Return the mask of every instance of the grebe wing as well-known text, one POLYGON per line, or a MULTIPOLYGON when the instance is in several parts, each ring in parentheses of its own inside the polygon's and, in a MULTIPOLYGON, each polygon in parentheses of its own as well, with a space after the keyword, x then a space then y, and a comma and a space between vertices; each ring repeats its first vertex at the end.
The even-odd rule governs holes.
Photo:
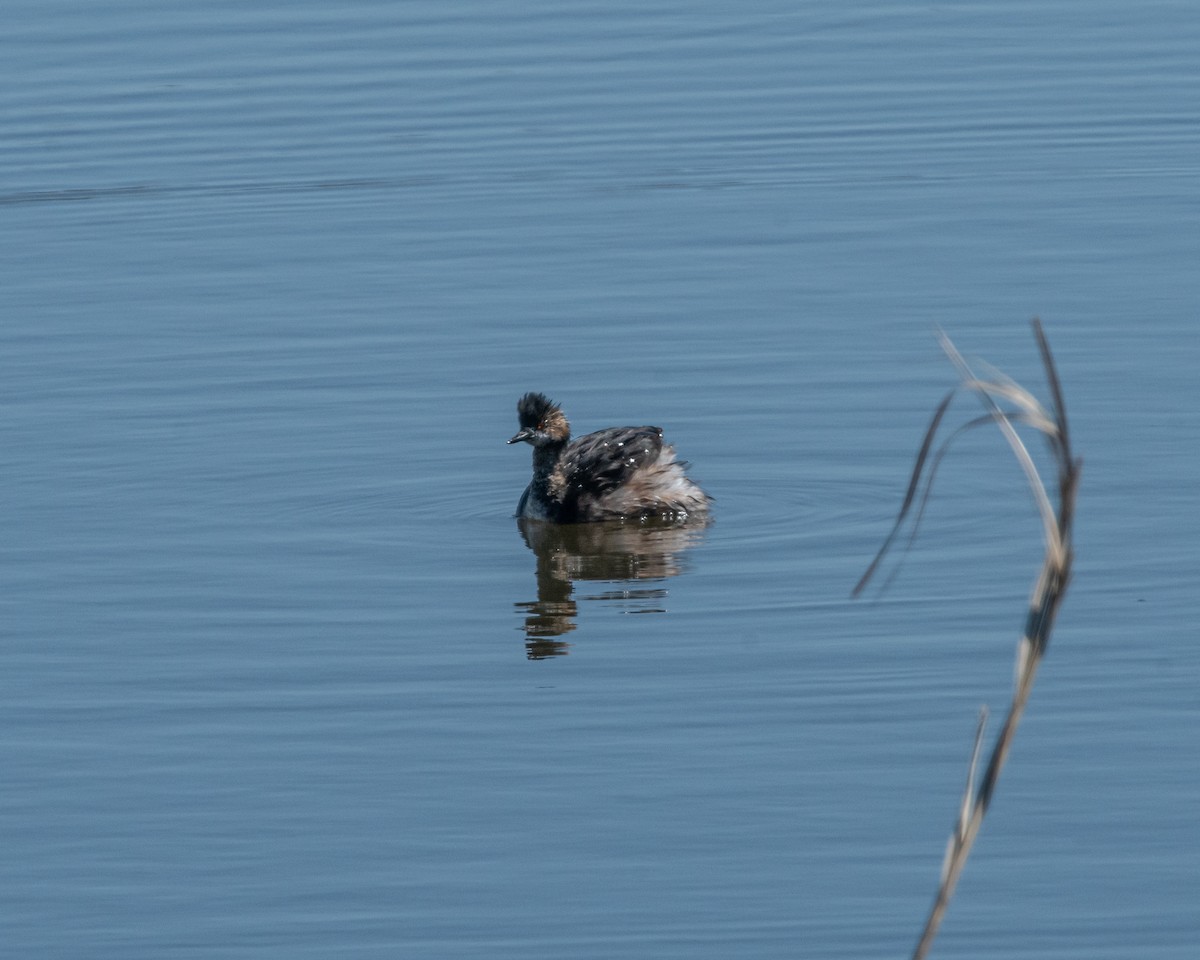
POLYGON ((564 470, 570 493, 575 497, 585 494, 598 497, 627 482, 638 469, 656 462, 663 448, 663 434, 661 428, 652 426, 610 428, 589 434, 571 443, 565 453, 564 470))

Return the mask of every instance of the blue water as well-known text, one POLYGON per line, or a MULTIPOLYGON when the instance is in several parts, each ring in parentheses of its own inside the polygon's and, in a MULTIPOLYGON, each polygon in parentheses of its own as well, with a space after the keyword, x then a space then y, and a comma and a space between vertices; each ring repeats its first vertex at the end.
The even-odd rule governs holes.
POLYGON ((9 3, 0 68, 0 530, 0 935, 12 957, 450 958, 899 957, 911 949, 931 899, 981 703, 1003 709, 1041 535, 1019 472, 991 431, 964 436, 943 468, 920 538, 886 592, 851 602, 849 591, 887 532, 930 411, 955 379, 932 334, 940 324, 966 352, 1040 387, 1029 316, 1043 316, 1059 365, 1084 470, 1076 578, 998 793, 935 950, 935 957, 1192 958, 1200 934, 1197 596, 1199 417, 1196 411, 1200 17, 1189 3, 757 4, 207 3, 39 4, 9 3), (529 473, 528 450, 509 447, 518 395, 534 388, 561 399, 578 432, 624 423, 660 423, 717 504, 710 528, 528 545, 511 515, 529 473))

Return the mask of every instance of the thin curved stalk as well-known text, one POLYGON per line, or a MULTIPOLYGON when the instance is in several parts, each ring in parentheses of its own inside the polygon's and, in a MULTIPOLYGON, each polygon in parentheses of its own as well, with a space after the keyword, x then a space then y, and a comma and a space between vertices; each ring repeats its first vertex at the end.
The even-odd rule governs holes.
MULTIPOLYGON (((1049 411, 1030 392, 999 373, 994 379, 980 379, 945 334, 940 334, 942 345, 960 375, 962 389, 975 393, 983 403, 989 420, 998 426, 1027 477, 1042 522, 1046 552, 1032 592, 1024 632, 1018 644, 1015 683, 1009 708, 988 758, 986 768, 976 784, 986 717, 986 707, 979 720, 962 804, 948 842, 937 893, 912 957, 921 960, 928 955, 991 801, 1014 738, 1071 577, 1074 555, 1072 538, 1074 514, 1082 463, 1073 453, 1060 380, 1040 320, 1032 321, 1051 396, 1049 411), (1057 472, 1056 498, 1052 498, 1015 426, 1031 427, 1043 435, 1049 445, 1057 472), (1012 403, 1017 409, 1005 411, 999 402, 1012 403)), ((916 523, 920 520, 939 464, 954 437, 981 420, 970 421, 934 451, 934 440, 953 393, 939 404, 924 438, 898 518, 880 550, 853 592, 859 594, 876 572, 915 504, 919 502, 916 523)))

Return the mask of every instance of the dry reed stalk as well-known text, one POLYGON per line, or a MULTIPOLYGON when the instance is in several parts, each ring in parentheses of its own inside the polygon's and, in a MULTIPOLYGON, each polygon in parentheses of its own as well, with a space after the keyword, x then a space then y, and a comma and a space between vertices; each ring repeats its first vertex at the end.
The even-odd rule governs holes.
POLYGON ((963 431, 991 421, 998 426, 1026 475, 1044 527, 1045 558, 1032 592, 1024 633, 1018 645, 1015 683, 1011 704, 977 788, 976 779, 987 711, 981 710, 961 808, 946 850, 938 892, 912 957, 919 960, 927 956, 986 813, 1029 696, 1070 579, 1073 559, 1072 528, 1082 462, 1071 451, 1068 423, 1058 374, 1040 321, 1035 317, 1032 324, 1044 366, 1050 394, 1049 411, 1028 391, 1000 373, 989 380, 978 378, 945 334, 940 334, 941 345, 960 374, 960 386, 979 396, 988 413, 958 428, 930 457, 936 433, 955 393, 951 391, 936 408, 920 449, 899 515, 887 538, 853 592, 857 596, 870 581, 900 531, 924 484, 912 537, 928 499, 937 467, 952 441, 963 431), (1057 507, 1032 460, 1014 425, 1029 426, 1045 436, 1057 474, 1057 507))

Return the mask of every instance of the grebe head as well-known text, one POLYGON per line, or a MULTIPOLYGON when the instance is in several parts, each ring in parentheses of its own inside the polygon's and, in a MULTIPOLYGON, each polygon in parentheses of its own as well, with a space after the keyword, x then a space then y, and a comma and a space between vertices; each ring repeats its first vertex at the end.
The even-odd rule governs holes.
POLYGON ((564 444, 570 439, 570 429, 568 421, 560 407, 542 394, 530 392, 518 400, 517 409, 520 429, 507 443, 526 442, 537 448, 558 444, 564 444))

